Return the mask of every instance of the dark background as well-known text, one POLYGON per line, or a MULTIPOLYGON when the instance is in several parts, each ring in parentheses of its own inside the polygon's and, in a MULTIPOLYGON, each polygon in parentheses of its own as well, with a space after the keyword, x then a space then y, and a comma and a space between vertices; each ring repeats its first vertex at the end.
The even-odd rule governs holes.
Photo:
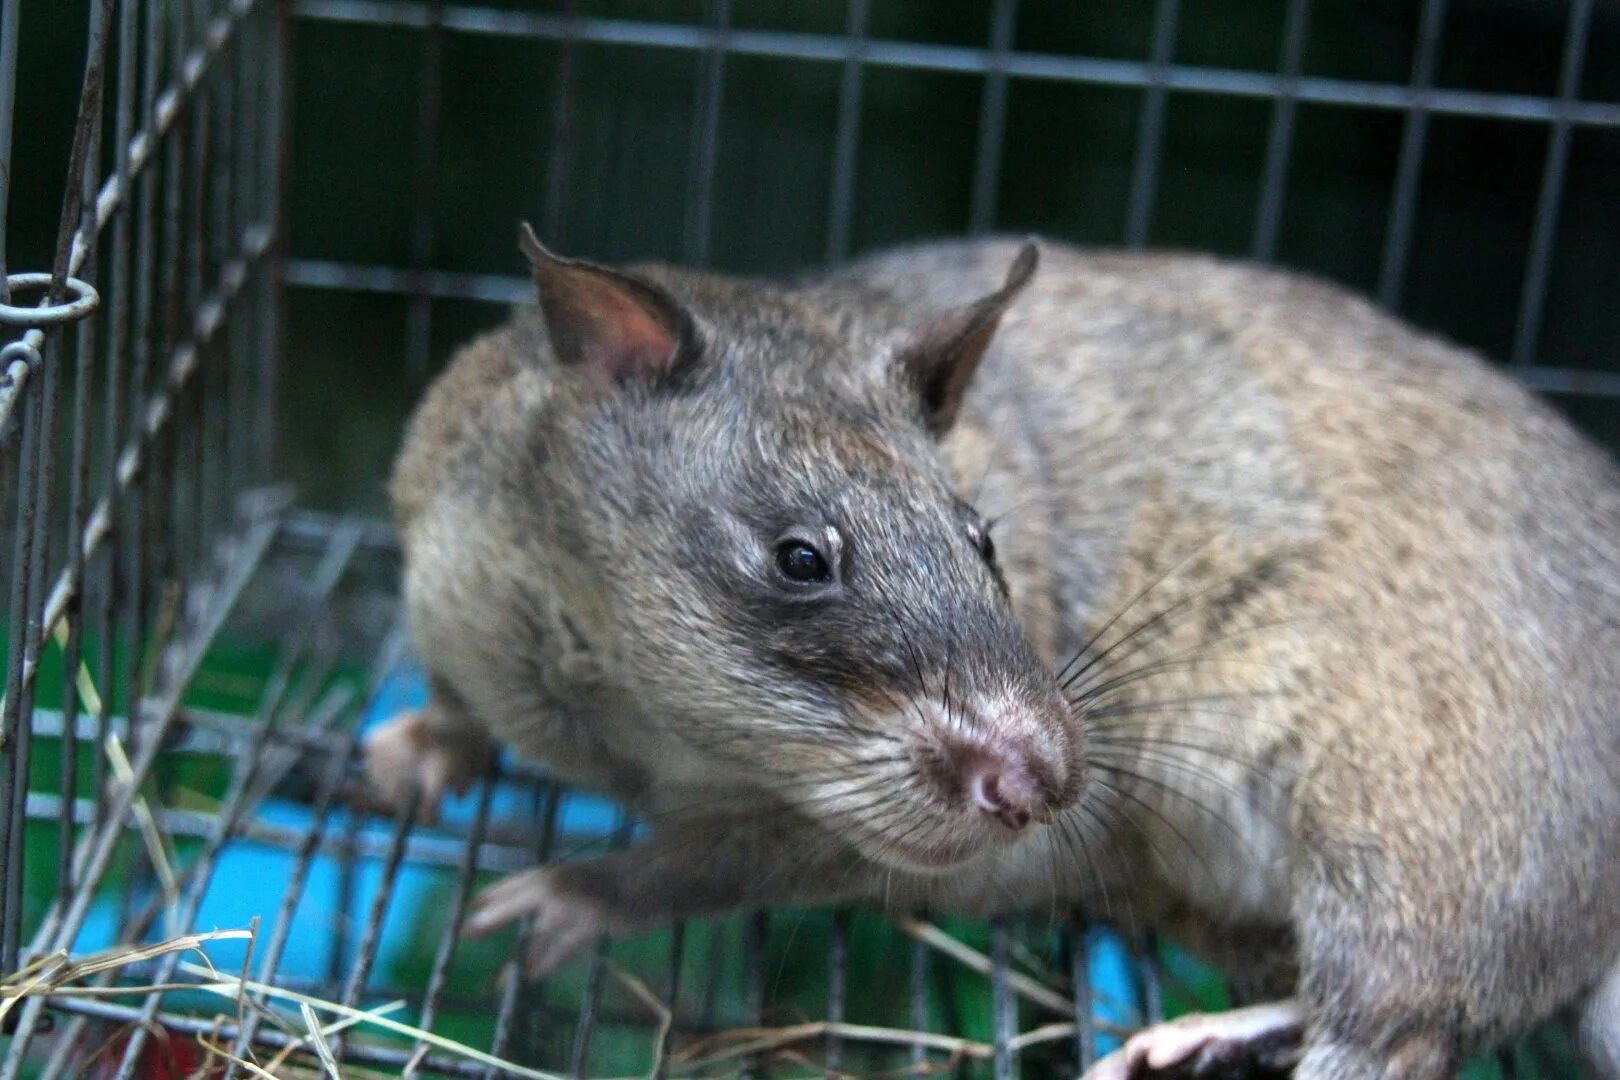
MULTIPOLYGON (((420 169, 424 31, 297 19, 290 180, 285 206, 293 260, 407 267, 425 236, 429 268, 518 277, 515 222, 546 220, 559 44, 449 32, 439 36, 438 138, 420 169), (413 207, 425 198, 427 234, 413 231, 413 207)), ((382 481, 404 416, 426 379, 468 335, 503 318, 502 304, 440 298, 412 317, 409 297, 289 286, 279 414, 282 467, 314 505, 383 511, 382 481)), ((583 43, 574 52, 571 156, 548 241, 565 252, 605 259, 689 257, 694 134, 706 64, 704 52, 583 43)), ((1550 131, 1543 122, 1431 117, 1406 274, 1395 307, 1415 322, 1504 360, 1511 349, 1550 131)), ((724 64, 707 262, 732 271, 780 272, 825 261, 841 64, 731 55, 724 64)), ((1015 79, 1009 83, 1002 161, 992 227, 1103 245, 1122 244, 1143 91, 1015 79)), ((969 229, 983 77, 874 67, 865 71, 850 232, 851 252, 969 229)), ((1376 292, 1405 117, 1396 109, 1299 105, 1276 259, 1376 292)), ((1177 92, 1169 94, 1149 244, 1245 256, 1251 251, 1273 105, 1267 101, 1177 92)), ((1620 376, 1620 130, 1575 126, 1536 363, 1620 376)), ((12 271, 47 267, 79 78, 85 3, 24 4, 9 259, 12 271)), ((1548 97, 1556 95, 1569 7, 1544 0, 1453 0, 1447 7, 1436 85, 1548 97)), ((1411 0, 1319 1, 1311 5, 1302 74, 1400 85, 1410 80, 1421 6, 1411 0)), ((1156 5, 1145 0, 1027 0, 1017 8, 1016 50, 1139 60, 1149 57, 1156 5)), ((1172 59, 1180 64, 1265 72, 1278 70, 1287 6, 1282 0, 1182 0, 1172 59)), ((993 30, 988 3, 872 1, 872 38, 985 47, 993 30)), ((818 0, 735 0, 732 27, 843 34, 846 5, 818 0)), ((1579 98, 1620 102, 1620 4, 1598 0, 1579 98)), ((594 0, 578 7, 584 14, 705 26, 704 3, 594 0)), ((1562 392, 1552 398, 1600 441, 1620 447, 1620 398, 1562 392)), ((551 11, 560 5, 491 0, 480 7, 551 11)))

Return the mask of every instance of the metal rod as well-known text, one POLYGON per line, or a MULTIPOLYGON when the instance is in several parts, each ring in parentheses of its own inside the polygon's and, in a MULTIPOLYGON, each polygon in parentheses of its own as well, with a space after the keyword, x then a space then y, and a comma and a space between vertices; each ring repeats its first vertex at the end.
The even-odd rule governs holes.
MULTIPOLYGON (((742 950, 745 973, 745 1024, 756 1028, 763 1025, 766 1006, 766 972, 769 931, 769 914, 759 910, 743 917, 742 950)), ((742 1062, 738 1072, 741 1077, 759 1076, 761 1063, 757 1057, 749 1057, 742 1062)))
POLYGON ((1511 368, 1511 372, 1518 380, 1531 389, 1546 392, 1589 396, 1620 397, 1620 372, 1545 367, 1538 364, 1511 368))
MULTIPOLYGON (((418 274, 431 266, 435 245, 433 203, 440 136, 443 34, 438 18, 443 8, 442 0, 433 0, 433 21, 422 36, 417 84, 418 100, 413 172, 412 211, 410 230, 410 265, 418 274)), ((407 311, 406 342, 406 367, 411 380, 419 386, 426 382, 431 351, 432 319, 432 297, 418 289, 413 292, 407 311)))
MULTIPOLYGON (((37 599, 43 592, 50 555, 52 524, 50 517, 58 459, 56 448, 57 419, 61 408, 62 356, 66 345, 59 336, 52 336, 47 345, 41 389, 36 399, 38 410, 34 491, 30 496, 36 508, 29 562, 26 567, 28 608, 23 643, 23 677, 14 704, 18 721, 14 727, 12 800, 6 811, 13 821, 23 815, 30 772, 32 735, 31 724, 36 685, 35 677, 46 637, 37 599)), ((0 955, 10 958, 13 967, 21 958, 21 886, 25 877, 26 843, 20 829, 15 832, 9 861, 0 860, 7 868, 6 899, 11 918, 6 926, 5 943, 0 955)))
MULTIPOLYGON (((149 445, 149 467, 146 490, 146 531, 142 542, 146 559, 140 573, 147 584, 145 600, 155 608, 142 621, 154 633, 150 645, 160 656, 167 646, 163 638, 176 621, 171 615, 180 599, 174 553, 178 541, 175 514, 178 483, 178 459, 176 425, 171 423, 149 445)), ((185 258, 182 233, 184 163, 188 129, 192 123, 189 95, 177 102, 173 125, 164 145, 159 240, 162 260, 158 268, 157 339, 164 354, 172 355, 182 338, 186 313, 183 294, 185 258)), ((176 67, 187 52, 188 4, 180 3, 168 8, 169 57, 176 67)), ((181 414, 178 392, 166 395, 166 405, 178 421, 181 414)), ((137 728, 133 751, 139 753, 144 732, 137 728)))
MULTIPOLYGON (((296 287, 367 292, 388 295, 409 295, 411 272, 402 269, 300 260, 288 263, 285 277, 286 283, 296 287)), ((435 296, 506 304, 528 301, 531 287, 522 279, 488 275, 438 273, 429 276, 428 287, 435 296)), ((1544 367, 1538 365, 1511 371, 1513 375, 1533 389, 1597 396, 1620 396, 1620 374, 1593 370, 1544 367)))
MULTIPOLYGON (((478 852, 483 842, 487 826, 495 783, 493 776, 486 776, 480 786, 480 793, 473 823, 465 843, 465 854, 457 871, 451 906, 432 966, 418 1024, 424 1030, 431 1032, 444 992, 448 968, 455 951, 469 906, 478 852)), ((402 1076, 409 1078, 419 1074, 414 1064, 407 1067, 402 1076)), ((418 1042, 418 1052, 425 1056, 427 1043, 418 1042)))
MULTIPOLYGON (((57 823, 58 862, 57 875, 58 903, 65 907, 75 887, 73 872, 75 828, 68 812, 77 789, 78 755, 75 720, 81 705, 78 676, 84 641, 83 588, 86 564, 82 540, 87 525, 92 423, 92 369, 96 324, 91 320, 77 327, 71 413, 69 418, 68 521, 67 566, 63 574, 67 584, 66 639, 62 647, 62 706, 64 733, 59 745, 59 787, 65 808, 57 823)), ((81 183, 88 196, 98 169, 99 146, 94 134, 81 183)), ((85 275, 95 277, 94 256, 86 263, 85 275)), ((80 214, 89 215, 94 212, 87 200, 80 214)), ((110 17, 111 0, 104 7, 110 17)))
MULTIPOLYGON (((501 992, 497 1009, 495 1030, 490 1051, 498 1055, 506 1053, 513 1033, 517 1004, 523 985, 523 974, 519 963, 515 958, 503 966, 500 977, 501 992)), ((533 862, 543 865, 550 860, 557 830, 557 824, 562 798, 557 785, 548 783, 534 794, 538 801, 536 816, 539 820, 539 839, 533 853, 533 862)), ((531 920, 526 920, 521 928, 514 954, 519 957, 525 955, 534 928, 531 920)), ((543 1006, 537 992, 532 1014, 536 1021, 543 1006)), ((492 1068, 484 1074, 484 1080, 495 1080, 496 1072, 492 1068)))
POLYGON ((1126 215, 1125 242, 1128 247, 1142 247, 1148 242, 1162 156, 1164 119, 1179 10, 1179 0, 1157 0, 1151 49, 1150 78, 1144 93, 1126 215))
MULTIPOLYGON (((600 999, 611 940, 607 935, 602 935, 596 941, 587 966, 586 991, 578 1016, 570 1063, 570 1075, 580 1079, 588 1075, 592 1037, 600 1004, 600 999)), ((627 815, 621 811, 610 840, 610 850, 622 850, 629 842, 631 822, 627 815)))
MULTIPOLYGON (((382 876, 378 884, 340 1000, 345 1005, 353 1007, 358 1004, 364 991, 381 942, 382 925, 388 911, 403 862, 407 839, 417 817, 422 796, 418 790, 396 814, 390 845, 382 867, 382 876)), ((337 1052, 341 1054, 348 1041, 341 1038, 336 1043, 337 1052)))
POLYGON ((991 976, 993 1047, 993 1071, 997 1080, 1007 1080, 1015 1074, 1016 1058, 1010 1044, 1016 1025, 1016 1006, 1008 984, 1010 965, 1010 938, 1008 926, 1004 919, 995 919, 991 926, 991 976))
POLYGON ((367 267, 315 260, 297 259, 286 262, 283 274, 284 283, 296 287, 349 290, 382 294, 410 295, 418 292, 433 298, 477 300, 495 304, 508 305, 530 302, 534 287, 528 280, 517 277, 432 271, 417 274, 408 270, 385 267, 367 267))
MULTIPOLYGON (((929 1030, 929 1015, 927 995, 930 955, 927 944, 919 938, 912 938, 910 944, 909 987, 910 1022, 913 1032, 924 1033, 929 1030)), ((918 1041, 912 1044, 910 1060, 915 1072, 926 1066, 927 1050, 924 1042, 918 1041)))
POLYGON ((20 21, 20 0, 4 0, 0 10, 0 303, 9 303, 11 298, 7 280, 7 224, 12 166, 11 156, 15 110, 15 85, 18 66, 18 29, 20 21))
POLYGON ((869 19, 869 0, 847 0, 846 33, 850 43, 850 53, 843 63, 840 82, 837 124, 830 196, 826 258, 829 263, 841 262, 849 254, 853 213, 861 106, 864 77, 864 49, 869 19))
MULTIPOLYGON (((133 138, 123 151, 128 166, 113 178, 123 183, 119 190, 127 193, 130 175, 136 177, 136 264, 133 343, 131 349, 129 439, 125 454, 134 449, 151 452, 145 440, 149 387, 162 377, 154 371, 157 355, 158 237, 157 233, 158 181, 155 165, 140 169, 133 138)), ((125 616, 126 657, 122 676, 133 722, 128 746, 135 751, 143 692, 143 671, 148 652, 149 613, 155 598, 148 582, 151 530, 156 501, 150 498, 146 474, 131 470, 125 495, 128 517, 122 569, 128 592, 125 616)), ((143 32, 146 57, 142 79, 141 114, 150 131, 158 132, 163 18, 158 4, 148 4, 143 32)), ((146 141, 144 162, 153 161, 169 129, 166 125, 156 141, 146 141)), ((172 125, 178 109, 169 111, 166 124, 172 125)))
MULTIPOLYGON (((127 681, 120 683, 117 662, 117 639, 122 605, 128 594, 123 548, 127 546, 129 516, 118 482, 118 449, 125 442, 129 405, 126 401, 133 348, 130 336, 133 304, 131 211, 127 209, 114 217, 110 277, 111 301, 108 322, 104 417, 103 422, 107 447, 102 485, 109 499, 109 517, 115 522, 122 517, 124 526, 109 525, 109 535, 115 540, 104 561, 106 586, 101 594, 97 614, 97 632, 101 645, 96 678, 102 692, 91 749, 91 786, 99 808, 105 796, 107 777, 106 747, 118 686, 131 687, 127 681)), ((118 80, 115 128, 115 176, 124 190, 129 189, 130 145, 135 123, 137 57, 139 46, 138 4, 126 1, 119 9, 118 80)), ((126 637, 126 649, 133 646, 132 640, 126 637)))
POLYGON ((1068 929, 1071 983, 1075 1013, 1075 1051, 1078 1071, 1082 1074, 1095 1062, 1096 1053, 1094 1014, 1090 977, 1087 928, 1083 921, 1075 920, 1068 929))
MULTIPOLYGON (((1399 303, 1404 284, 1431 110, 1426 104, 1415 104, 1405 112, 1402 142, 1398 157, 1391 213, 1386 233, 1377 293, 1380 304, 1393 310, 1399 303)), ((1423 90, 1431 87, 1437 66, 1443 34, 1447 0, 1424 0, 1410 86, 1423 90)))
MULTIPOLYGON (((169 452, 164 472, 169 484, 171 522, 165 547, 166 583, 182 601, 200 568, 202 545, 196 533, 203 516, 198 500, 202 489, 204 464, 200 447, 202 390, 209 368, 207 347, 198 353, 198 376, 174 398, 178 419, 161 445, 169 452)), ((178 211, 174 218, 178 247, 170 250, 167 265, 174 267, 179 291, 169 297, 170 329, 178 332, 188 314, 197 311, 203 294, 206 266, 205 204, 210 153, 212 98, 208 84, 199 83, 182 117, 183 134, 175 138, 181 172, 178 211)), ((177 12, 194 7, 193 18, 177 20, 180 25, 190 21, 199 26, 206 22, 206 12, 199 0, 177 6, 177 12)), ((177 43, 177 54, 187 47, 177 43)))
POLYGON ((1288 90, 1274 101, 1263 172, 1262 185, 1251 252, 1255 258, 1268 262, 1275 258, 1281 225, 1298 103, 1296 87, 1300 72, 1309 18, 1310 0, 1289 0, 1279 70, 1288 83, 1288 90))
MULTIPOLYGON (((229 417, 230 470, 234 490, 244 490, 262 479, 253 467, 254 430, 264 421, 256 405, 255 360, 258 329, 265 316, 262 287, 256 287, 248 297, 249 309, 233 323, 230 347, 231 366, 226 413, 229 417)), ((232 224, 233 236, 253 225, 268 223, 268 215, 261 210, 269 184, 263 176, 275 153, 261 145, 268 107, 263 91, 266 63, 240 62, 234 66, 240 81, 236 171, 232 224)), ((266 4, 261 2, 243 29, 238 57, 262 57, 268 47, 266 4)))
POLYGON ((1143 935, 1138 945, 1139 961, 1142 989, 1142 1004, 1147 1024, 1156 1024, 1164 1019, 1163 982, 1158 959, 1158 939, 1155 934, 1149 933, 1143 935))
MULTIPOLYGON (((845 1003, 849 946, 850 912, 848 908, 840 908, 833 913, 828 960, 828 981, 826 1015, 830 1023, 841 1023, 845 1018, 845 1003)), ((835 1035, 828 1035, 824 1055, 825 1068, 829 1076, 837 1075, 840 1067, 842 1047, 841 1040, 835 1035)))
POLYGON ((21 897, 23 818, 15 807, 25 796, 27 783, 26 758, 28 726, 22 723, 23 676, 25 663, 35 515, 40 511, 35 497, 43 394, 37 389, 24 394, 21 415, 17 478, 17 506, 14 529, 5 694, 0 701, 0 774, 0 862, 0 970, 9 971, 17 969, 21 936, 21 897))
MULTIPOLYGON (((413 836, 407 844, 404 861, 411 866, 453 868, 459 864, 463 843, 460 839, 413 836)), ((387 856, 388 836, 358 832, 352 844, 343 836, 319 838, 315 854, 335 859, 344 857, 352 845, 355 857, 378 862, 387 856)), ((306 831, 259 821, 244 822, 237 839, 242 842, 288 852, 299 852, 306 831)), ((179 838, 207 838, 212 817, 206 812, 176 808, 153 808, 153 819, 164 833, 179 838)), ((533 866, 532 855, 526 847, 486 842, 479 856, 477 870, 489 873, 515 872, 533 866)), ((61 812, 61 800, 56 794, 32 791, 28 797, 27 817, 31 820, 54 820, 61 812)), ((81 797, 72 808, 75 822, 81 825, 94 821, 94 803, 81 797)), ((122 827, 131 834, 138 826, 130 821, 122 827)))
POLYGON ((261 277, 257 302, 260 317, 254 395, 260 414, 255 425, 254 466, 256 480, 272 476, 277 448, 277 403, 279 399, 279 366, 282 347, 283 318, 282 271, 285 264, 288 227, 284 195, 289 189, 292 143, 296 133, 291 122, 294 31, 292 0, 273 0, 264 77, 265 121, 263 167, 266 173, 261 211, 271 236, 270 271, 261 277))
POLYGON ((590 1052, 596 1023, 610 942, 604 935, 595 943, 587 965, 585 993, 577 1015, 573 1045, 570 1056, 569 1076, 583 1080, 589 1073, 590 1052))
MULTIPOLYGON (((566 250, 568 236, 566 211, 575 142, 574 111, 573 107, 577 41, 575 34, 563 34, 561 39, 552 91, 551 136, 549 144, 543 223, 546 241, 566 250)), ((563 17, 571 24, 578 14, 578 0, 565 0, 563 17)))
MULTIPOLYGON (((1514 365, 1532 365, 1540 336, 1560 208, 1565 185, 1572 131, 1569 121, 1561 116, 1552 122, 1523 284, 1520 308, 1510 360, 1514 365)), ((1592 0, 1575 0, 1570 12, 1558 89, 1558 101, 1566 107, 1575 101, 1579 93, 1594 7, 1592 0)))
POLYGON ((969 227, 971 232, 984 233, 993 227, 998 196, 1000 173, 1004 142, 1008 89, 1005 61, 1013 46, 1018 0, 994 0, 990 40, 991 65, 982 81, 982 100, 977 148, 971 195, 969 227))
POLYGON ((725 58, 729 50, 730 0, 707 0, 708 17, 715 30, 700 67, 692 138, 693 144, 688 190, 686 235, 683 249, 688 263, 699 266, 707 264, 711 237, 713 190, 717 161, 720 122, 724 85, 725 58))
MULTIPOLYGON (((684 922, 678 922, 671 928, 671 941, 669 953, 669 970, 664 999, 672 1017, 679 1017, 679 1001, 680 979, 685 950, 686 926, 684 922)), ((656 1066, 652 1074, 652 1080, 664 1080, 669 1071, 669 1051, 674 1032, 673 1022, 664 1033, 657 1051, 656 1066)))
MULTIPOLYGON (((204 446, 203 520, 213 532, 230 524, 232 495, 240 479, 232 467, 231 371, 239 324, 246 313, 238 312, 212 347, 200 398, 204 421, 198 438, 204 446)), ((237 142, 238 83, 244 67, 241 34, 227 48, 225 65, 213 75, 214 125, 210 155, 213 170, 209 185, 208 273, 217 274, 231 256, 231 248, 242 227, 236 224, 236 177, 240 164, 237 142)))

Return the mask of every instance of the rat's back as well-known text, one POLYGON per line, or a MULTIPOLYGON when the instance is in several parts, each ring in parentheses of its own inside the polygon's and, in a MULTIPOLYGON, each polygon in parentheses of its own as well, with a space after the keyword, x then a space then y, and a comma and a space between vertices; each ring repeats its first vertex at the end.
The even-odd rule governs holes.
MULTIPOLYGON (((993 519, 1021 613, 1056 668, 1100 632, 1073 687, 1091 718, 1104 819, 1132 820, 1100 875, 1140 910, 1182 912, 1195 931, 1290 925, 1299 942, 1303 994, 1354 1043, 1420 1018, 1466 1047, 1486 1044, 1588 992, 1620 958, 1620 675, 1620 485, 1614 465, 1543 403, 1469 353, 1415 332, 1348 292, 1297 276, 1190 255, 1093 255, 1047 243, 1035 284, 1006 317, 947 452, 965 489, 993 519)), ((885 292, 904 309, 950 303, 983 290, 1013 255, 1011 242, 916 247, 859 263, 845 278, 885 292)))

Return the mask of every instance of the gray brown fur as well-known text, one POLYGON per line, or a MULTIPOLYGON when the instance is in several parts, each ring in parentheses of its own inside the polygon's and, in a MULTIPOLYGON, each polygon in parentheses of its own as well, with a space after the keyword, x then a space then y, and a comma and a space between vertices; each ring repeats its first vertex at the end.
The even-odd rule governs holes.
POLYGON ((1587 997, 1588 1048, 1606 1076, 1620 1076, 1620 487, 1614 466, 1544 405, 1466 352, 1414 332, 1345 291, 1299 277, 1192 256, 1094 255, 1047 243, 1034 281, 1009 309, 944 441, 931 440, 888 356, 926 316, 969 304, 1000 286, 1017 247, 986 240, 898 250, 789 288, 646 267, 642 272, 691 311, 707 346, 701 368, 681 385, 594 396, 549 357, 545 328, 531 312, 462 351, 414 417, 393 481, 413 635, 441 690, 423 729, 448 745, 482 730, 575 781, 625 797, 669 823, 645 848, 531 876, 492 902, 505 917, 537 912, 566 950, 590 933, 747 904, 844 899, 988 910, 1077 906, 1138 926, 1160 926, 1302 999, 1307 1019, 1301 1077, 1445 1076, 1469 1053, 1587 997), (885 792, 915 786, 915 763, 877 763, 886 741, 831 731, 829 700, 874 723, 885 695, 937 693, 948 665, 965 688, 999 681, 1040 715, 1014 737, 1043 745, 1084 789, 1057 824, 1010 841, 974 836, 959 867, 942 873, 895 867, 857 820, 873 806, 853 790, 794 801, 795 781, 859 774, 885 792), (794 629, 798 641, 853 634, 871 663, 844 681, 780 662, 781 640, 729 590, 725 508, 755 504, 763 494, 823 501, 852 530, 887 599, 882 607, 794 629), (1089 654, 1103 657, 1074 690, 1131 672, 1054 735, 1045 711, 1052 675, 1122 609, 1089 654), (960 535, 959 495, 992 520, 1011 607, 960 535), (891 639, 891 621, 925 654, 920 673, 891 639))

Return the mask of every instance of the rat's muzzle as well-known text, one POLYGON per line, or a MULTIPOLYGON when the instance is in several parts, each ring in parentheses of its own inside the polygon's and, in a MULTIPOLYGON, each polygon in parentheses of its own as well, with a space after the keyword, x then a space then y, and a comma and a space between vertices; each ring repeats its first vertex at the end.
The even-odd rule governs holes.
POLYGON ((1054 703, 1025 701, 1006 695, 969 697, 961 702, 917 702, 915 713, 925 721, 915 735, 913 751, 919 773, 938 802, 973 822, 991 825, 993 833, 1020 833, 1032 825, 1050 823, 1074 800, 1079 790, 1078 730, 1072 731, 1067 710, 1054 703))

